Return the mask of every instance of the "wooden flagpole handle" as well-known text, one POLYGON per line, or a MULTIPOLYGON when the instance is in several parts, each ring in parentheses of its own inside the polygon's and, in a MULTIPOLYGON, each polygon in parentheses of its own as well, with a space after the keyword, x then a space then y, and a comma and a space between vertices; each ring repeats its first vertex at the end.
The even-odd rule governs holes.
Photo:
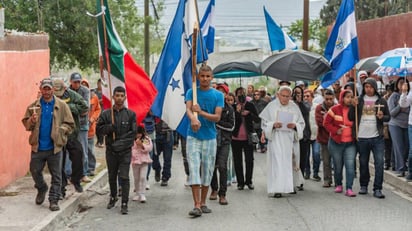
MULTIPOLYGON (((104 50, 106 61, 107 70, 108 74, 109 94, 110 99, 111 119, 113 125, 114 123, 114 114, 112 102, 112 92, 111 75, 110 56, 109 51, 107 37, 106 18, 106 8, 104 12, 102 15, 102 21, 104 40, 104 50)), ((101 0, 101 6, 104 6, 104 4, 103 0, 101 0)), ((115 140, 115 133, 113 133, 113 140, 115 140)))
MULTIPOLYGON (((195 23, 192 36, 192 48, 191 52, 192 58, 192 85, 193 101, 193 105, 197 105, 197 87, 196 83, 197 69, 196 65, 197 63, 197 41, 198 29, 198 25, 196 21, 195 23)), ((194 114, 196 118, 198 117, 198 113, 196 112, 194 112, 194 114)))

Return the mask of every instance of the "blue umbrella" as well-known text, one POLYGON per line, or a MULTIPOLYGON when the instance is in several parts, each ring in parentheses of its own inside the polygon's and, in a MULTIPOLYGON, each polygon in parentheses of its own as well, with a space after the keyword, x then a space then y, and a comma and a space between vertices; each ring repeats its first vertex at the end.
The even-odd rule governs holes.
POLYGON ((391 50, 387 51, 380 56, 375 61, 379 66, 374 72, 374 74, 380 75, 393 76, 395 75, 400 76, 406 76, 412 74, 412 48, 408 48, 398 48, 391 50))
POLYGON ((214 78, 220 78, 224 79, 229 78, 240 78, 240 83, 240 85, 242 80, 241 79, 243 77, 257 77, 262 75, 261 71, 260 70, 260 62, 256 61, 230 61, 232 62, 228 62, 222 63, 215 67, 213 71, 214 78))

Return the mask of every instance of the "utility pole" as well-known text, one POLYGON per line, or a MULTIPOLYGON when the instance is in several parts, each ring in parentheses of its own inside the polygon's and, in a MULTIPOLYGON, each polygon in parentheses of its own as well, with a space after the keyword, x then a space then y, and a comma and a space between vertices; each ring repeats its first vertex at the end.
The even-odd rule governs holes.
POLYGON ((144 63, 145 71, 149 76, 150 74, 150 53, 149 34, 149 0, 145 0, 144 3, 144 63))
POLYGON ((309 28, 309 0, 302 0, 304 1, 303 14, 303 25, 302 42, 302 49, 304 50, 308 50, 308 46, 309 28))

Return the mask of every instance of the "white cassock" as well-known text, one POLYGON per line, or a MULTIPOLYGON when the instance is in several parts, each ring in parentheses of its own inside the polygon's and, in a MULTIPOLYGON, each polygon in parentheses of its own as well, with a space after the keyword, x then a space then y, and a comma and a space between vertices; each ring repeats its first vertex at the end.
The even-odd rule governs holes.
POLYGON ((303 117, 299 108, 296 104, 291 101, 286 105, 282 105, 278 98, 268 104, 259 115, 262 120, 262 128, 266 138, 268 139, 268 143, 267 162, 268 166, 267 177, 267 183, 268 193, 289 193, 294 191, 294 186, 298 186, 303 182, 303 178, 299 168, 299 141, 303 136, 303 131, 305 124, 303 117), (273 129, 274 123, 286 119, 280 117, 279 114, 286 115, 290 115, 288 121, 296 124, 296 130, 287 128, 281 129, 273 129))

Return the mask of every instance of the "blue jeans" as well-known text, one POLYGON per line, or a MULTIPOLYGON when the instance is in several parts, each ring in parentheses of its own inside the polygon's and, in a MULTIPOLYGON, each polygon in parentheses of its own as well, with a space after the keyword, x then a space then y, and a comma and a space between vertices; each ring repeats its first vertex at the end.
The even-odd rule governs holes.
POLYGON ((409 142, 410 146, 409 146, 408 163, 409 163, 408 170, 409 175, 411 175, 412 177, 412 144, 411 146, 412 142, 412 125, 408 125, 409 142))
POLYGON ((88 131, 84 131, 80 130, 78 135, 78 139, 80 142, 82 147, 83 153, 83 176, 87 176, 88 174, 88 168, 89 170, 88 163, 88 131))
POLYGON ((153 169, 157 172, 160 172, 162 168, 159 159, 160 154, 163 153, 163 165, 162 178, 160 178, 164 181, 168 181, 171 176, 171 167, 172 161, 173 147, 174 141, 173 134, 170 130, 170 132, 166 132, 165 134, 160 134, 156 133, 156 152, 153 156, 153 160, 152 165, 153 169))
POLYGON ((336 186, 342 185, 342 175, 343 165, 345 166, 346 178, 346 189, 352 189, 353 182, 354 176, 354 169, 356 150, 356 146, 354 142, 340 143, 336 143, 333 139, 329 139, 328 146, 329 153, 332 155, 334 164, 334 178, 336 186))
POLYGON ((372 138, 358 138, 358 146, 360 165, 360 186, 367 187, 370 179, 369 166, 370 152, 372 151, 374 159, 375 175, 373 187, 373 190, 381 190, 382 188, 384 167, 384 148, 385 148, 383 136, 380 136, 372 138))
POLYGON ((91 171, 95 171, 96 165, 96 160, 94 152, 94 137, 90 137, 92 138, 88 138, 88 175, 91 171))
POLYGON ((307 175, 310 175, 310 153, 312 152, 313 164, 313 176, 318 176, 320 164, 320 145, 316 140, 312 140, 314 141, 311 141, 311 152, 309 150, 309 153, 306 159, 306 163, 305 172, 307 175))
POLYGON ((408 128, 403 128, 399 126, 393 125, 389 125, 389 131, 391 135, 392 143, 392 150, 394 158, 394 162, 395 164, 394 166, 396 171, 401 172, 402 172, 406 171, 408 167, 407 167, 406 163, 408 158, 409 148, 409 139, 408 128))

